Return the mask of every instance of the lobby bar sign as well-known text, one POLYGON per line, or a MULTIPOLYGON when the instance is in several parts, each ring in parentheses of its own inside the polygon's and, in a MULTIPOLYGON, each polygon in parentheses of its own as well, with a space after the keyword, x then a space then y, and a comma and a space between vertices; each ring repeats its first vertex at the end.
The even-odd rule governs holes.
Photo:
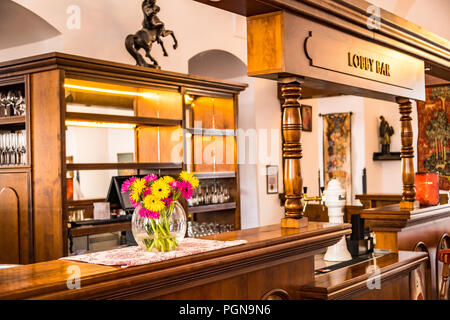
POLYGON ((417 70, 422 68, 417 64, 424 63, 407 55, 360 39, 352 39, 352 41, 341 41, 318 32, 309 32, 309 37, 306 38, 304 47, 311 66, 374 81, 399 87, 404 89, 413 90, 415 82, 417 81, 417 70))
POLYGON ((373 58, 366 57, 348 52, 348 64, 350 67, 359 68, 366 71, 375 72, 382 75, 390 77, 390 65, 387 63, 373 59, 373 58))

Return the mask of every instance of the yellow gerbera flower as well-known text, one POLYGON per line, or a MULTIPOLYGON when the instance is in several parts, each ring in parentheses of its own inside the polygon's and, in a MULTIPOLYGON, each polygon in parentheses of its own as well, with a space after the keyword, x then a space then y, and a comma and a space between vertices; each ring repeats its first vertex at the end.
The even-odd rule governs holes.
POLYGON ((187 181, 191 184, 193 188, 197 188, 199 186, 199 182, 198 178, 196 178, 193 174, 186 171, 182 171, 180 174, 180 178, 183 180, 187 181))
POLYGON ((131 195, 131 199, 135 201, 135 202, 139 202, 140 200, 140 194, 139 194, 136 192, 132 192, 131 195))
POLYGON ((143 203, 145 208, 154 212, 158 212, 164 209, 166 207, 165 206, 164 202, 157 198, 153 195, 148 195, 144 198, 143 203))
POLYGON ((151 184, 151 187, 152 195, 158 199, 163 199, 168 197, 170 192, 170 188, 168 184, 161 178, 151 184))
POLYGON ((172 177, 170 176, 164 176, 162 179, 168 184, 171 182, 172 182, 176 180, 172 177))
POLYGON ((137 178, 131 185, 131 189, 134 194, 137 194, 137 196, 140 196, 145 188, 146 188, 146 183, 147 183, 145 179, 137 178))

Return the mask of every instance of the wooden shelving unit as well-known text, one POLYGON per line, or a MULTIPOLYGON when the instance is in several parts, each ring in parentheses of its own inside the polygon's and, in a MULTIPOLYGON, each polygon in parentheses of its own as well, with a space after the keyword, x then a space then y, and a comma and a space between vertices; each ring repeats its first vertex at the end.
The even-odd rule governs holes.
MULTIPOLYGON (((14 252, 15 256, 0 263, 29 263, 57 259, 68 254, 68 211, 92 207, 92 203, 102 199, 90 199, 74 201, 67 199, 67 172, 75 171, 128 170, 173 174, 187 168, 184 160, 187 150, 185 133, 189 133, 193 127, 186 118, 186 111, 191 108, 184 102, 186 93, 205 98, 207 104, 211 97, 224 104, 223 112, 216 107, 215 126, 205 123, 201 132, 191 131, 194 137, 203 136, 233 138, 237 117, 227 120, 219 114, 236 113, 238 93, 246 88, 245 84, 220 81, 183 74, 59 53, 50 53, 3 63, 0 66, 0 89, 6 86, 19 86, 24 89, 28 113, 23 117, 0 118, 0 129, 26 127, 28 142, 28 166, 0 167, 0 188, 7 187, 15 191, 2 192, 0 200, 3 214, 11 220, 9 231, 0 235, 0 257, 5 256, 3 251, 14 252), (97 162, 95 157, 75 163, 67 163, 66 121, 130 124, 135 124, 135 156, 132 162, 115 163, 110 158, 97 162), (182 147, 179 157, 171 159, 170 151, 181 143, 182 147), (181 141, 171 141, 171 134, 181 128, 181 141), (121 111, 113 113, 96 111, 97 107, 104 107, 121 111), (93 88, 113 89, 114 95, 111 90, 89 90, 93 88), (84 107, 93 107, 90 111, 80 110, 84 107), (69 110, 66 104, 73 104, 69 110), (119 94, 126 91, 126 95, 119 94)), ((233 199, 236 208, 220 211, 221 215, 232 220, 238 230, 240 226, 239 198, 237 166, 203 170, 199 174, 203 182, 213 179, 226 179, 234 182, 233 199)), ((202 108, 205 119, 214 119, 207 114, 213 114, 214 106, 197 104, 202 108)), ((98 233, 100 228, 82 228, 74 234, 98 233)), ((194 215, 210 214, 214 220, 213 212, 198 213, 194 215)), ((84 143, 91 143, 85 137, 84 143)), ((120 228, 130 226, 125 223, 120 228)))
POLYGON ((235 136, 235 130, 233 129, 210 129, 190 128, 186 128, 185 131, 194 135, 209 136, 235 136))
POLYGON ((132 162, 130 163, 77 163, 67 164, 66 167, 68 171, 77 170, 94 170, 129 169, 148 170, 146 169, 163 170, 181 170, 184 166, 180 163, 140 163, 132 162))
POLYGON ((227 202, 229 203, 216 204, 208 205, 194 206, 188 207, 188 213, 196 213, 215 212, 228 210, 232 210, 237 208, 237 206, 236 202, 227 202))
POLYGON ((156 126, 182 126, 182 120, 162 119, 158 118, 154 118, 131 116, 125 116, 102 114, 86 113, 66 112, 66 120, 84 121, 91 122, 99 122, 122 123, 133 124, 137 125, 156 126))
POLYGON ((232 171, 228 171, 230 172, 197 172, 193 174, 200 180, 205 179, 215 179, 232 178, 236 178, 236 172, 232 171))
POLYGON ((8 75, 8 77, 2 77, 0 72, 0 92, 6 93, 10 90, 20 90, 25 100, 26 110, 26 114, 21 116, 16 116, 0 117, 0 131, 12 132, 26 130, 27 165, 0 165, 0 197, 0 206, 1 224, 6 227, 0 229, 0 264, 4 263, 25 264, 33 262, 33 213, 31 204, 33 199, 32 188, 32 175, 31 154, 32 150, 31 146, 30 133, 31 124, 30 117, 30 79, 29 75, 8 75))
POLYGON ((14 116, 4 117, 0 117, 0 128, 3 127, 5 127, 13 125, 21 125, 25 126, 26 122, 26 116, 24 115, 22 116, 14 116))

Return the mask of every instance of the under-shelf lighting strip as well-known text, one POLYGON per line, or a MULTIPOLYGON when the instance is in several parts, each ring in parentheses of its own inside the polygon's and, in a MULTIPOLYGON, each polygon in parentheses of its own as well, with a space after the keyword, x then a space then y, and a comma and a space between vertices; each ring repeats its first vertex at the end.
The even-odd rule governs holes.
MULTIPOLYGON (((68 84, 64 84, 65 88, 81 90, 89 91, 94 92, 114 94, 120 95, 131 96, 138 96, 150 99, 157 98, 157 94, 152 93, 148 92, 137 92, 116 90, 84 86, 68 84)), ((66 120, 64 124, 67 126, 86 127, 99 128, 124 129, 132 129, 136 128, 136 124, 125 123, 103 122, 66 120)))

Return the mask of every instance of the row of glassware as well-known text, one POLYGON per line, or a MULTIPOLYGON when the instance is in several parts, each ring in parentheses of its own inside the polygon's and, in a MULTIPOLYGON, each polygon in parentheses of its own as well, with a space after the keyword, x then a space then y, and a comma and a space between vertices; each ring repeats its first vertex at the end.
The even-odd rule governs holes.
POLYGON ((27 146, 26 131, 18 131, 14 132, 0 132, 0 166, 27 165, 27 146))
POLYGON ((18 116, 25 115, 26 109, 25 99, 20 90, 10 90, 6 92, 0 92, 0 117, 18 116))
POLYGON ((200 185, 198 189, 194 189, 194 192, 192 198, 188 200, 188 206, 195 206, 215 204, 224 203, 229 202, 231 198, 231 195, 226 187, 220 186, 216 183, 204 186, 200 185))
POLYGON ((193 221, 189 221, 188 224, 188 237, 199 237, 208 236, 221 233, 232 231, 234 230, 234 226, 230 224, 220 224, 213 222, 208 222, 200 223, 193 221))

